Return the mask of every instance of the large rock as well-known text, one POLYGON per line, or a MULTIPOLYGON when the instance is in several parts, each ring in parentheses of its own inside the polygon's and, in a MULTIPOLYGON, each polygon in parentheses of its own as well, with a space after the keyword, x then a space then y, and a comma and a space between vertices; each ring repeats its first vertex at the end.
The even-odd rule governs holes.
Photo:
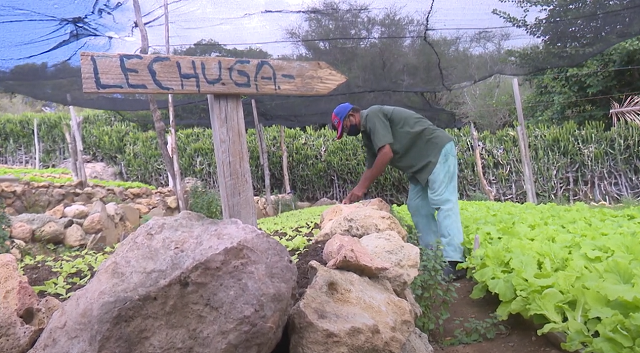
POLYGON ((30 242, 32 238, 33 234, 33 230, 30 226, 25 223, 21 222, 16 222, 11 226, 10 230, 11 238, 19 240, 25 242, 30 242))
POLYGON ((315 261, 311 261, 308 265, 317 271, 303 298, 294 306, 290 317, 289 330, 291 353, 349 353, 356 352, 379 353, 400 353, 414 327, 412 310, 408 302, 396 296, 386 280, 374 280, 346 271, 328 269, 315 261))
POLYGON ((370 234, 361 238, 360 242, 365 249, 373 256, 385 263, 390 264, 390 268, 379 276, 388 280, 397 295, 401 296, 405 290, 412 282, 419 272, 420 258, 420 250, 417 246, 405 242, 396 232, 390 231, 370 234))
POLYGON ((251 226, 242 224, 237 220, 215 221, 198 214, 186 211, 174 217, 157 217, 146 223, 122 242, 114 253, 103 262, 89 284, 78 291, 58 310, 30 353, 167 352, 226 352, 269 353, 279 340, 295 297, 296 269, 286 249, 273 238, 251 226))
POLYGON ((416 327, 405 343, 402 349, 402 353, 433 353, 434 350, 429 341, 427 335, 422 332, 416 327))
MULTIPOLYGON (((101 180, 112 181, 121 180, 116 169, 103 162, 95 162, 85 161, 84 166, 85 172, 88 179, 97 179, 101 180)), ((65 168, 69 169, 71 164, 70 160, 66 160, 58 166, 61 168, 65 168)), ((85 159, 88 157, 84 157, 85 159)))
POLYGON ((10 217, 12 224, 21 223, 25 223, 34 230, 41 228, 46 224, 51 222, 55 222, 59 219, 51 215, 40 214, 21 214, 17 216, 10 217))
POLYGON ((86 245, 88 240, 85 233, 82 228, 82 227, 74 223, 72 226, 66 229, 63 242, 66 246, 71 247, 78 247, 84 245, 86 245))
POLYGON ((390 265, 383 262, 371 255, 365 247, 361 244, 359 239, 354 237, 337 234, 330 239, 325 245, 323 251, 323 258, 327 264, 327 268, 334 269, 341 269, 353 272, 360 275, 370 277, 376 277, 390 268, 390 265))
POLYGON ((321 229, 314 239, 314 242, 324 241, 329 239, 336 234, 344 234, 360 238, 369 234, 390 231, 396 232, 405 242, 407 238, 407 232, 393 215, 388 212, 382 211, 372 207, 361 207, 352 210, 326 223, 321 229))
MULTIPOLYGON (((358 209, 367 208, 374 209, 385 212, 390 213, 390 206, 380 198, 369 200, 364 200, 357 203, 344 205, 345 204, 338 204, 327 209, 323 212, 321 216, 320 223, 321 228, 325 227, 333 220, 351 212, 358 209)), ((316 205, 319 205, 320 202, 327 199, 323 199, 317 202, 316 205)), ((326 202, 323 204, 327 204, 326 202)))
POLYGON ((64 209, 63 213, 64 217, 71 218, 85 218, 88 214, 89 210, 88 209, 85 205, 72 205, 64 209))
POLYGON ((65 231, 63 225, 57 222, 49 222, 34 232, 34 239, 39 242, 44 242, 54 244, 63 242, 65 231))
POLYGON ((27 277, 19 274, 16 260, 12 254, 0 254, 0 352, 23 353, 28 351, 43 330, 52 314, 59 306, 60 302, 50 296, 40 301, 35 292, 28 283, 27 277))

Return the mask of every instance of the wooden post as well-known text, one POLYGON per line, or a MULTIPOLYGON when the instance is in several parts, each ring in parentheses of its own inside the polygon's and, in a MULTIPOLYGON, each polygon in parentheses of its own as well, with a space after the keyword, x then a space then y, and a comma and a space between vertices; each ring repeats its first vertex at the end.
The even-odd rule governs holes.
POLYGON ((521 100, 517 78, 513 78, 513 84, 514 98, 516 103, 517 115, 519 124, 517 128, 518 138, 521 156, 524 175, 524 181, 527 197, 527 201, 536 204, 537 202, 533 173, 528 146, 528 141, 521 100))
MULTIPOLYGON (((83 92, 102 94, 120 93, 131 94, 206 94, 208 98, 217 171, 224 219, 234 218, 256 227, 257 222, 251 178, 241 95, 285 95, 316 96, 328 93, 348 79, 324 62, 226 58, 220 57, 201 57, 166 55, 94 53, 81 52, 81 65, 83 92)), ((285 181, 288 185, 288 174, 285 181)))
POLYGON ((65 122, 63 122, 63 131, 67 142, 70 155, 70 167, 74 181, 80 180, 78 172, 78 166, 77 159, 78 161, 77 153, 77 149, 75 139, 69 130, 65 122))
POLYGON ((268 158, 268 154, 263 130, 258 118, 256 105, 255 103, 255 99, 252 99, 252 106, 254 122, 256 133, 259 150, 260 161, 262 165, 265 179, 265 195, 267 203, 267 212, 271 216, 273 216, 275 212, 273 205, 271 194, 270 175, 268 158))
MULTIPOLYGON (((172 149, 171 148, 172 142, 172 138, 171 134, 170 134, 166 136, 167 143, 167 147, 169 154, 172 158, 173 161, 172 149)), ((168 172, 167 174, 169 183, 169 187, 173 189, 174 189, 174 181, 172 177, 168 172)))
POLYGON ((34 136, 35 156, 35 170, 40 169, 40 148, 38 134, 38 123, 37 119, 34 118, 34 136))
POLYGON ((248 148, 246 142, 246 134, 241 96, 235 95, 214 96, 210 94, 208 99, 218 180, 224 218, 236 218, 249 225, 257 226, 257 216, 255 207, 249 160, 248 148))
MULTIPOLYGON (((173 101, 173 94, 168 94, 168 107, 170 123, 170 134, 171 138, 169 142, 170 147, 168 148, 172 159, 175 176, 173 182, 173 186, 178 202, 180 212, 187 210, 183 189, 180 166, 179 165, 179 158, 177 146, 176 124, 175 119, 173 101)), ((168 0, 164 0, 165 32, 166 55, 170 55, 169 29, 168 4, 168 0)))
POLYGON ((282 159, 283 173, 285 190, 286 194, 290 194, 291 192, 288 169, 288 155, 286 146, 285 141, 285 135, 284 126, 280 125, 280 142, 282 154, 282 159))
MULTIPOLYGON (((158 107, 154 94, 148 94, 147 96, 154 124, 156 135, 158 142, 158 147, 161 153, 165 168, 171 179, 175 182, 175 172, 172 158, 167 147, 166 134, 166 127, 162 120, 162 117, 158 107)), ((140 54, 148 54, 149 46, 149 41, 140 6, 139 0, 133 0, 133 4, 136 20, 136 24, 140 31, 141 41, 140 54)), ((126 87, 136 88, 146 88, 146 85, 137 85, 129 80, 129 76, 135 76, 136 70, 131 71, 131 68, 121 68, 121 73, 127 76, 126 83, 126 87)), ((112 86, 107 84, 103 86, 99 73, 94 72, 94 77, 98 80, 94 83, 96 87, 125 87, 121 85, 112 86)), ((139 55, 123 54, 123 60, 126 56, 130 60, 139 57, 139 55)), ((166 89, 159 92, 142 92, 145 93, 156 93, 167 94, 166 89)), ((83 75, 83 87, 85 86, 84 77, 83 75)), ((121 61, 124 63, 126 59, 121 61)), ((174 191, 177 193, 174 187, 174 191)))
POLYGON ((87 187, 88 183, 85 168, 84 166, 83 151, 81 128, 82 118, 78 118, 75 112, 75 109, 73 105, 71 105, 71 98, 70 94, 67 94, 67 100, 69 104, 70 115, 71 117, 70 123, 71 127, 70 138, 73 142, 72 144, 75 146, 76 154, 76 165, 77 179, 75 180, 80 180, 83 188, 87 187))
POLYGON ((474 125, 471 121, 470 126, 470 130, 474 151, 476 169, 484 192, 488 197, 490 201, 494 201, 494 194, 492 189, 488 185, 484 176, 483 171, 481 157, 480 152, 480 148, 477 133, 475 129, 474 125))

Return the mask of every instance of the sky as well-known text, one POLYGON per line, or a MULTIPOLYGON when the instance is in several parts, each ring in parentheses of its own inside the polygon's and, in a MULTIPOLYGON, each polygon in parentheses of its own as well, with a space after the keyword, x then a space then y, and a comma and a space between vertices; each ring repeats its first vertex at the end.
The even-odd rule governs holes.
MULTIPOLYGON (((78 58, 77 51, 125 52, 130 53, 139 51, 140 41, 139 32, 132 30, 134 12, 131 0, 98 0, 94 8, 94 0, 0 0, 0 68, 6 68, 23 62, 56 62, 72 56, 78 58), (24 58, 50 49, 69 36, 69 30, 74 28, 68 21, 75 16, 78 20, 84 17, 92 24, 91 37, 80 42, 74 42, 44 55, 24 58), (98 15, 101 8, 102 16, 98 15)), ((285 28, 301 23, 302 16, 294 13, 264 13, 264 11, 301 11, 316 0, 169 0, 170 38, 171 45, 189 45, 203 38, 216 40, 231 47, 245 48, 251 45, 260 47, 276 56, 293 52, 294 48, 291 43, 268 43, 286 40, 284 34, 285 28)), ((455 28, 481 28, 502 26, 506 25, 501 19, 490 13, 493 8, 503 9, 513 13, 518 13, 517 9, 496 0, 435 0, 431 20, 431 27, 442 33, 453 33, 455 28)), ((164 19, 162 15, 162 0, 140 0, 146 21, 157 17, 161 17, 148 26, 150 44, 155 48, 164 51, 164 19)), ((374 9, 382 9, 393 5, 400 6, 407 14, 425 14, 432 2, 428 0, 416 1, 368 0, 368 4, 374 9)), ((514 39, 508 45, 523 45, 532 41, 523 32, 515 31, 514 39)))

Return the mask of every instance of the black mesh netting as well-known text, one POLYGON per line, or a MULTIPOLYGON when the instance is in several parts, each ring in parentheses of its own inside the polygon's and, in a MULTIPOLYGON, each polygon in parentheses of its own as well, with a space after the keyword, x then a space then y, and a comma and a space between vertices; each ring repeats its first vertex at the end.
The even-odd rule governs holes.
MULTIPOLYGON (((252 5, 248 2, 208 0, 173 0, 169 2, 171 47, 174 54, 274 58, 281 56, 288 59, 325 61, 348 77, 348 81, 328 95, 319 97, 265 96, 246 97, 245 105, 247 127, 253 127, 250 99, 255 97, 259 114, 265 125, 279 124, 291 127, 326 124, 334 105, 348 100, 364 108, 373 104, 392 104, 407 107, 429 116, 440 126, 450 127, 456 124, 455 114, 439 107, 434 103, 439 92, 458 90, 495 75, 524 75, 551 68, 575 66, 617 44, 640 35, 640 1, 568 0, 526 1, 504 0, 435 0, 394 2, 399 8, 391 9, 393 1, 375 1, 369 4, 332 1, 317 2, 308 7, 304 1, 273 0, 252 5)), ((20 94, 47 103, 123 112, 149 111, 149 102, 145 96, 123 95, 91 95, 82 93, 79 60, 81 51, 135 53, 140 49, 140 32, 136 23, 132 1, 2 0, 0 10, 0 92, 20 94)), ((143 19, 150 34, 151 53, 165 53, 163 0, 145 0, 141 2, 143 19)), ((177 120, 182 124, 209 126, 206 96, 180 95, 175 97, 177 120)), ((166 100, 159 96, 159 108, 167 108, 166 100)))

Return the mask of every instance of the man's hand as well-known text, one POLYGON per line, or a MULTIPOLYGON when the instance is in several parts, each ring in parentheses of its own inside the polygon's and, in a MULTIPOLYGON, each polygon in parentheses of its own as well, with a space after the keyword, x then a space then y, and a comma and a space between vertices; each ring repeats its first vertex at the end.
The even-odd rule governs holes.
POLYGON ((349 204, 360 201, 364 196, 365 192, 366 194, 366 189, 359 186, 356 186, 347 196, 343 201, 342 203, 345 204, 349 204))
POLYGON ((343 201, 343 204, 348 204, 360 201, 363 197, 367 190, 373 183, 383 172, 393 157, 393 153, 391 148, 388 144, 383 146, 378 150, 376 159, 372 167, 364 172, 358 184, 347 196, 343 201))

